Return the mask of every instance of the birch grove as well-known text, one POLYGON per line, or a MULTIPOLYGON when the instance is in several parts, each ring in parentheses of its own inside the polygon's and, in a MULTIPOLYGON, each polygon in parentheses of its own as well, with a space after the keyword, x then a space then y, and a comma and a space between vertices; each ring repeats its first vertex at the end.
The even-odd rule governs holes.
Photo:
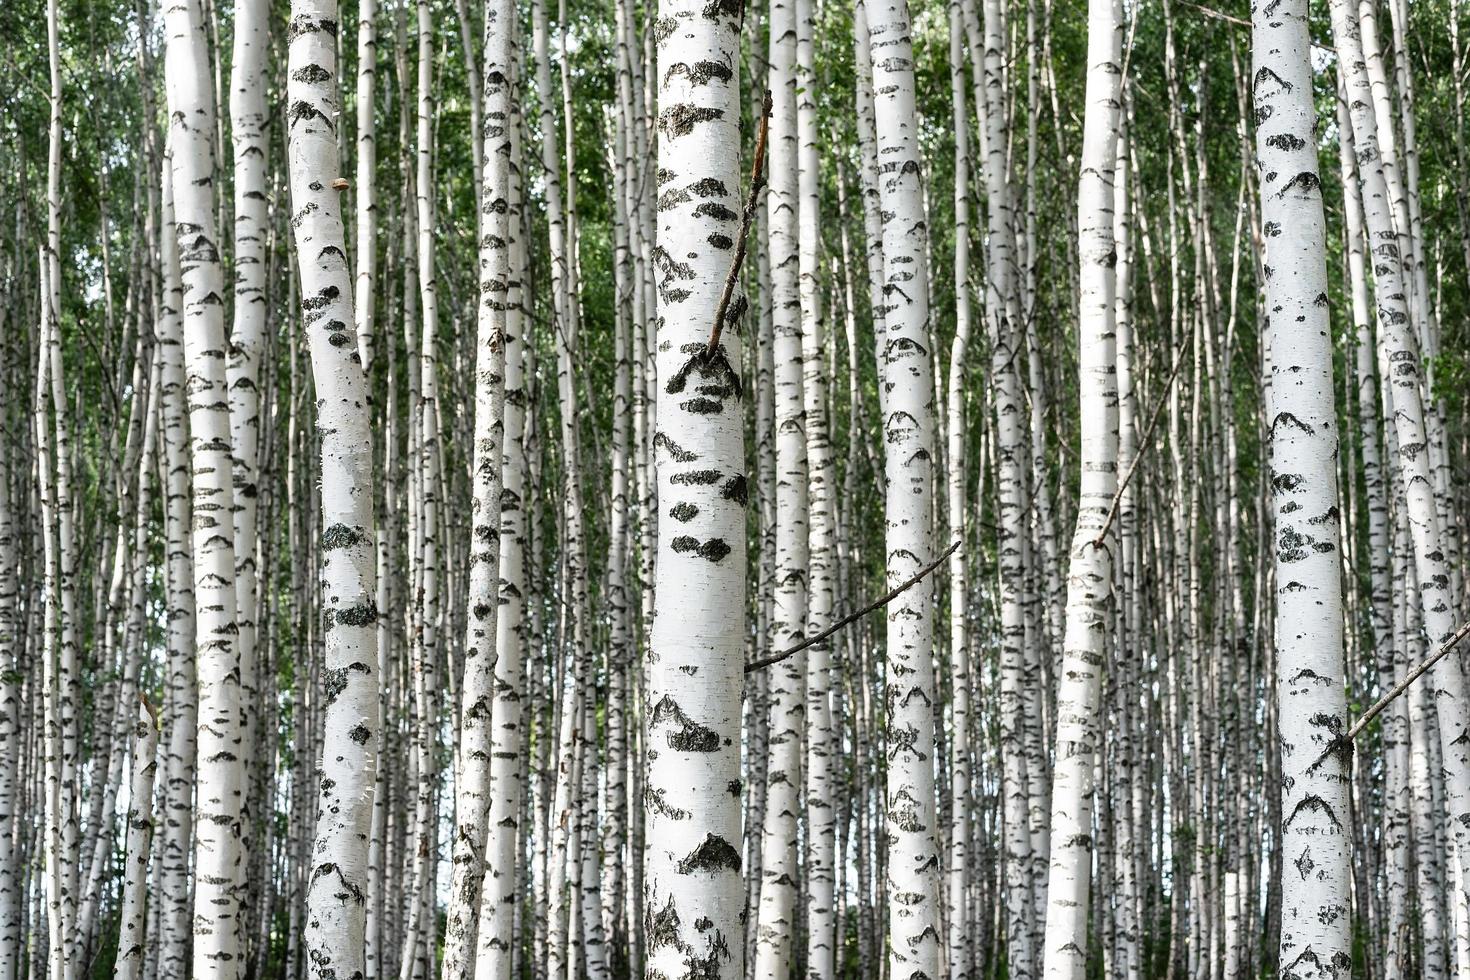
POLYGON ((0 701, 0 980, 839 980, 1441 978, 1470 974, 1470 571, 1463 464, 1470 449, 1470 159, 1465 129, 1466 11, 1460 0, 946 0, 713 0, 19 0, 0 12, 0 701))

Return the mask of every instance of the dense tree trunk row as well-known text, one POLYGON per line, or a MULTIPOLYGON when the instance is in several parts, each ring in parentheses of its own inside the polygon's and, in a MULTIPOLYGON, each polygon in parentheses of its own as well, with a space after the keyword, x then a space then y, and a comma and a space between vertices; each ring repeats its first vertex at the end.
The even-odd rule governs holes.
POLYGON ((0 523, 0 980, 356 977, 365 980, 699 980, 1455 976, 1470 972, 1470 753, 1460 464, 1470 444, 1463 322, 1470 298, 1461 3, 1290 0, 1206 7, 1168 0, 718 3, 634 0, 134 1, 25 0, 0 16, 10 90, 0 93, 0 523))

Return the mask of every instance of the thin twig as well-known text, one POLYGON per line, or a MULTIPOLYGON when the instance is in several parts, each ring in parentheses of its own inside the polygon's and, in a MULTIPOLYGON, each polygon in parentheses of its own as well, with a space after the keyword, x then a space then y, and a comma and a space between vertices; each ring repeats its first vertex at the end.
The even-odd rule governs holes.
POLYGON ((1115 492, 1103 524, 1092 542, 1094 548, 1101 548, 1108 532, 1118 513, 1122 497, 1135 471, 1140 460, 1151 443, 1153 433, 1162 415, 1162 410, 1168 403, 1168 395, 1185 360, 1182 354, 1174 365, 1169 378, 1160 395, 1152 417, 1129 466, 1115 492))
POLYGON ((820 633, 805 639, 783 651, 746 664, 743 671, 747 674, 774 665, 826 639, 852 623, 889 603, 922 580, 936 569, 959 548, 961 542, 958 538, 945 551, 907 580, 866 606, 850 614, 820 633))
POLYGON ((717 350, 728 310, 747 251, 748 235, 765 181, 765 162, 769 123, 773 103, 770 91, 766 90, 764 94, 761 117, 758 129, 751 178, 751 191, 743 212, 741 225, 736 244, 736 250, 726 282, 717 307, 706 351, 706 357, 713 357, 717 350))
POLYGON ((1434 652, 1409 671, 1405 677, 1366 711, 1353 725, 1346 736, 1347 741, 1351 742, 1396 698, 1405 692, 1412 683, 1431 668, 1470 633, 1470 622, 1466 622, 1434 652))

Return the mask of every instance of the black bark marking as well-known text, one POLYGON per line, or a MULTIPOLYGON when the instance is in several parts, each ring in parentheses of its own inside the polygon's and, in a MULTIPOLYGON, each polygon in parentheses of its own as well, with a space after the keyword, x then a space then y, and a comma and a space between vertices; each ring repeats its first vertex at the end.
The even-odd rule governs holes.
POLYGON ((723 110, 714 107, 700 106, 688 103, 680 103, 668 107, 660 114, 659 128, 667 137, 672 138, 688 135, 698 123, 717 120, 723 118, 723 110))
POLYGON ((667 450, 676 462, 691 462, 699 459, 698 455, 681 447, 665 434, 661 432, 655 435, 654 442, 655 449, 661 447, 667 450))
POLYGON ((672 539, 671 548, 677 553, 686 553, 693 552, 706 559, 717 563, 727 556, 732 550, 724 540, 719 538, 713 538, 701 544, 696 537, 682 535, 672 539))
POLYGON ((696 207, 693 213, 695 217, 708 216, 720 221, 733 221, 738 219, 739 214, 721 203, 706 201, 696 207))
POLYGON ((645 929, 648 950, 652 951, 665 946, 678 946, 680 918, 672 894, 662 910, 655 910, 653 906, 648 906, 645 913, 645 929))
POLYGON ((1285 424, 1294 426, 1309 436, 1315 433, 1315 428, 1304 422, 1290 412, 1279 412, 1270 425, 1270 435, 1274 437, 1278 426, 1285 424))
POLYGON ((720 470, 708 469, 685 472, 676 474, 672 477, 670 482, 676 485, 709 485, 718 481, 721 475, 720 470))
POLYGON ((1315 794, 1309 794, 1297 803, 1292 812, 1283 822, 1283 828, 1288 827, 1296 817, 1305 812, 1319 812, 1326 816, 1334 828, 1341 829, 1341 825, 1331 805, 1315 794))
POLYGON ((292 73, 292 78, 297 81, 305 83, 318 83, 326 81, 332 77, 331 73, 326 70, 319 65, 313 63, 305 66, 292 73))
POLYGON ((688 855, 678 862, 677 869, 680 874, 690 874, 698 871, 717 872, 723 869, 728 869, 738 873, 741 868, 741 858, 739 853, 724 837, 708 833, 705 840, 688 855))
POLYGON ((748 497, 748 489, 746 477, 738 474, 729 480, 721 487, 721 496, 725 499, 734 501, 742 505, 746 504, 748 497))
POLYGON ((676 751, 706 753, 716 751, 719 747, 719 737, 713 730, 690 719, 679 704, 666 694, 654 707, 650 722, 650 729, 657 728, 660 724, 679 725, 678 729, 669 731, 667 737, 668 745, 676 751))
POLYGON ((698 515, 700 509, 694 504, 684 501, 673 506, 669 511, 669 515, 680 522, 686 523, 698 515))
POLYGON ((367 539, 365 535, 357 529, 340 523, 328 527, 323 535, 322 542, 323 550, 327 551, 344 548, 366 543, 367 539))
POLYGON ((1301 194, 1308 194, 1320 190, 1321 181, 1317 174, 1307 171, 1303 171, 1291 178, 1278 192, 1277 197, 1285 196, 1295 186, 1299 184, 1301 194))
POLYGON ((1286 151, 1293 151, 1300 150, 1306 146, 1306 141, 1292 134, 1280 133, 1267 138, 1265 142, 1269 146, 1286 151))

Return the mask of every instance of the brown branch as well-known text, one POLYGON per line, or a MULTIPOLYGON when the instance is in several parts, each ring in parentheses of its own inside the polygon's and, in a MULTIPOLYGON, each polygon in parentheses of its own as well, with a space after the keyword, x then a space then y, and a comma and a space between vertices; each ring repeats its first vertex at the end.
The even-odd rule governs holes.
POLYGON ((749 674, 781 662, 797 653, 821 642, 856 621, 886 605, 929 575, 959 548, 961 542, 958 538, 944 552, 910 578, 871 603, 845 617, 822 632, 810 637, 783 651, 744 665, 744 673, 749 674))
POLYGON ((1466 622, 1434 652, 1409 671, 1407 675, 1365 712, 1353 725, 1346 735, 1346 739, 1349 743, 1366 728, 1368 724, 1394 700, 1406 691, 1411 684, 1444 657, 1470 633, 1470 622, 1466 622))
POLYGON ((759 202, 760 194, 766 183, 765 163, 769 124, 773 104, 771 94, 768 89, 764 94, 761 116, 758 128, 751 178, 751 192, 744 209, 732 264, 717 307, 706 351, 706 357, 713 357, 718 348, 726 317, 747 251, 748 234, 759 202))
POLYGON ((1168 403, 1168 395, 1186 359, 1181 355, 1174 366, 1160 396, 1152 417, 1127 470, 1117 488, 1104 521, 1092 543, 1093 547, 1100 548, 1104 545, 1106 536, 1117 516, 1122 496, 1136 470, 1138 463, 1151 443, 1153 433, 1161 418, 1163 409, 1168 403))

